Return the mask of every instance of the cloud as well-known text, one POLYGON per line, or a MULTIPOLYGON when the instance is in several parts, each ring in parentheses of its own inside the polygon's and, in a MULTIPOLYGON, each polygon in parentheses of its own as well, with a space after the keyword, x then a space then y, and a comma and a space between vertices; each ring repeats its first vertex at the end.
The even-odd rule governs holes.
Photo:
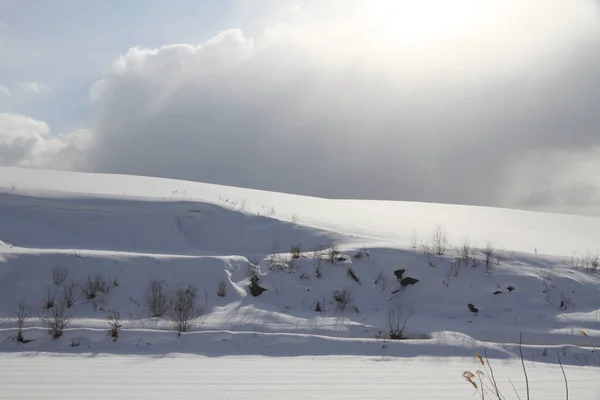
POLYGON ((202 44, 177 44, 154 49, 134 47, 118 57, 91 89, 93 119, 90 133, 62 137, 52 150, 42 141, 43 165, 58 164, 52 157, 78 157, 67 168, 88 168, 95 171, 160 176, 327 197, 389 199, 501 206, 600 214, 597 199, 598 180, 600 141, 600 114, 595 110, 600 102, 600 24, 592 2, 556 1, 551 8, 543 2, 455 0, 452 8, 442 1, 378 2, 349 0, 325 2, 299 2, 281 14, 280 21, 252 39, 237 29, 222 32, 202 44))
POLYGON ((17 84, 18 87, 22 93, 27 94, 39 94, 51 92, 51 89, 44 85, 39 83, 33 82, 22 82, 17 84))
POLYGON ((11 93, 11 92, 6 86, 0 85, 0 95, 10 95, 11 93))
POLYGON ((74 170, 85 170, 89 168, 84 157, 85 151, 88 147, 87 141, 92 133, 88 131, 77 131, 66 134, 51 135, 50 127, 44 122, 36 120, 26 116, 6 113, 0 113, 0 166, 16 166, 74 170))
MULTIPOLYGON (((518 207, 531 205, 525 199, 538 178, 517 182, 515 171, 533 171, 549 181, 556 170, 554 163, 539 170, 535 164, 523 162, 533 152, 551 152, 564 148, 576 154, 600 146, 600 118, 595 109, 600 102, 600 40, 598 20, 589 17, 590 4, 561 2, 551 9, 538 3, 509 2, 513 8, 498 7, 503 16, 478 34, 423 36, 427 49, 403 42, 410 31, 386 33, 375 24, 377 14, 359 7, 368 3, 353 2, 354 9, 333 1, 323 10, 313 2, 291 10, 282 22, 267 29, 264 36, 253 40, 236 30, 224 32, 202 45, 175 45, 157 49, 133 48, 119 58, 92 90, 95 111, 93 147, 89 158, 97 171, 165 176, 321 196, 416 200, 518 207), (521 22, 504 35, 506 21, 521 22)), ((551 207, 555 199, 549 198, 546 205, 535 206, 551 207)))

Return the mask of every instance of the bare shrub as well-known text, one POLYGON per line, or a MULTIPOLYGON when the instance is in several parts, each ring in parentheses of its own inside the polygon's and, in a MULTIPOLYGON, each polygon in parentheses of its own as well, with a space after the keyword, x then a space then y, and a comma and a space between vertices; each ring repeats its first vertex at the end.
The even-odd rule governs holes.
POLYGON ((458 259, 454 259, 451 264, 449 271, 446 277, 448 281, 449 280, 458 278, 460 269, 460 260, 458 259))
POLYGON ((398 307, 391 307, 388 312, 387 319, 387 336, 393 340, 397 340, 405 338, 404 333, 405 328, 408 321, 412 315, 412 308, 406 307, 396 306, 398 307))
POLYGON ((273 271, 290 273, 294 273, 296 270, 297 266, 296 259, 292 257, 289 261, 284 260, 283 258, 279 258, 279 259, 280 260, 271 262, 269 266, 269 270, 273 271))
POLYGON ((440 257, 444 255, 449 245, 448 237, 446 231, 439 224, 437 226, 429 239, 426 243, 421 243, 421 247, 422 251, 426 254, 432 254, 440 257))
POLYGON ((54 284, 58 286, 62 284, 65 281, 68 274, 68 270, 66 268, 60 267, 54 267, 52 271, 52 275, 54 284))
POLYGON ((120 330, 123 326, 121 317, 119 312, 111 312, 107 318, 110 329, 109 327, 109 336, 115 341, 119 338, 120 330))
POLYGON ((327 257, 328 261, 332 264, 339 259, 341 253, 338 245, 332 244, 332 245, 327 251, 327 257))
POLYGON ((343 312, 353 303, 353 297, 349 289, 342 289, 340 290, 335 290, 333 294, 333 298, 335 302, 336 308, 338 311, 343 312))
POLYGON ((320 278, 322 277, 322 272, 323 258, 320 257, 320 253, 318 256, 314 258, 315 268, 315 277, 320 278))
POLYGON ((600 267, 600 257, 597 253, 596 255, 591 256, 587 259, 589 260, 587 269, 591 272, 597 272, 600 267))
POLYGON ((473 253, 473 249, 468 241, 465 241, 460 247, 456 248, 457 259, 466 267, 468 265, 472 258, 473 253))
POLYGON ((360 250, 356 252, 353 256, 353 257, 355 260, 359 260, 363 258, 363 252, 360 250))
POLYGON ((112 288, 107 279, 100 274, 90 274, 87 279, 81 287, 82 293, 87 300, 91 300, 95 298, 100 294, 108 295, 112 288))
POLYGON ((296 259, 300 258, 302 254, 302 250, 301 248, 302 244, 300 243, 291 246, 291 253, 292 259, 296 259))
POLYGON ((62 286, 62 300, 65 304, 67 308, 72 308, 75 303, 76 298, 75 291, 77 284, 73 282, 70 282, 62 286))
POLYGON ((29 319, 33 314, 33 310, 24 300, 20 300, 16 305, 13 314, 16 320, 17 331, 17 335, 16 340, 20 343, 26 343, 30 341, 24 339, 23 334, 23 330, 26 324, 29 319))
POLYGON ((410 242, 411 248, 416 249, 418 244, 418 233, 416 229, 413 229, 410 239, 410 242))
POLYGON ((53 340, 60 338, 63 334, 64 330, 71 318, 67 313, 67 308, 64 302, 60 301, 54 308, 53 306, 50 316, 44 319, 43 321, 47 328, 49 333, 53 340))
MULTIPOLYGON (((269 268, 270 268, 275 264, 277 264, 281 262, 281 255, 279 249, 279 247, 277 241, 274 241, 272 244, 269 255, 268 254, 267 260, 269 264, 269 268)), ((259 265, 258 262, 251 262, 252 265, 257 266, 259 265)))
POLYGON ((217 296, 222 297, 226 297, 226 290, 227 286, 225 281, 223 280, 222 279, 219 283, 217 291, 217 296))
POLYGON ((487 242, 485 247, 482 251, 483 255, 483 261, 485 265, 487 274, 490 275, 493 273, 493 266, 497 258, 494 244, 490 242, 487 242))
POLYGON ((47 291, 42 307, 43 309, 48 310, 54 307, 55 305, 56 292, 52 289, 48 287, 47 291))
POLYGON ((571 306, 571 297, 567 297, 564 292, 561 292, 560 295, 560 301, 559 308, 562 310, 568 310, 571 306))
POLYGON ((197 296, 197 287, 190 285, 177 288, 173 295, 171 302, 172 306, 173 322, 174 328, 177 332, 180 337, 182 332, 188 332, 193 326, 202 313, 202 309, 196 304, 197 296))
POLYGON ((575 254, 570 258, 569 262, 572 267, 586 270, 593 273, 597 272, 600 267, 600 255, 596 254, 592 255, 589 251, 586 255, 580 254, 575 254))
POLYGON ((151 278, 147 286, 144 299, 146 306, 151 317, 161 317, 169 310, 170 302, 169 296, 166 290, 167 283, 163 280, 159 280, 155 278, 151 278))

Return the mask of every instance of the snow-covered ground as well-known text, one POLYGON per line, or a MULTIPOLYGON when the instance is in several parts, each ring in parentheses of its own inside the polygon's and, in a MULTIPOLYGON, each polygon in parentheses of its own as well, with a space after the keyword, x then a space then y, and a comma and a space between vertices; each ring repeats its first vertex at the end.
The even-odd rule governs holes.
MULTIPOLYGON (((475 392, 461 376, 463 370, 479 368, 473 353, 487 351, 501 382, 523 382, 518 343, 522 333, 523 350, 535 398, 561 398, 562 378, 557 357, 566 365, 572 399, 600 399, 599 354, 593 349, 600 346, 600 271, 592 272, 600 246, 600 218, 477 207, 418 203, 322 199, 166 179, 0 168, 0 325, 2 361, 0 396, 15 398, 48 398, 60 382, 80 381, 59 398, 187 398, 373 398, 442 398, 464 398, 475 392), (177 336, 168 313, 162 318, 149 318, 144 295, 150 279, 165 280, 168 292, 187 284, 197 288, 196 300, 203 313, 189 332, 177 336), (42 309, 49 292, 57 304, 68 285, 75 284, 76 302, 67 312, 70 319, 63 336, 52 341, 44 321, 53 312, 42 309), (387 339, 390 309, 409 315, 402 340, 387 339), (88 278, 95 275, 107 281, 109 292, 88 301, 80 292, 88 278), (28 343, 17 343, 14 312, 20 299, 33 309, 22 333, 28 343), (423 254, 422 245, 431 245, 434 232, 444 233, 450 242, 443 256, 423 254), (117 341, 108 336, 108 316, 119 312, 123 324, 117 341), (247 290, 254 265, 264 292, 256 298, 247 290), (401 290, 393 271, 399 269, 420 281, 401 290), (467 243, 472 249, 467 264, 457 261, 458 249, 467 243), (56 267, 68 272, 65 281, 55 285, 52 272, 56 267), (483 248, 494 244, 493 262, 486 268, 483 248), (334 298, 335 292, 346 294, 347 305, 334 298), (328 261, 332 247, 340 250, 333 263, 328 261), (298 258, 291 258, 291 246, 300 247, 298 258), (224 297, 217 294, 220 285, 224 286, 224 297)), ((504 395, 512 397, 510 384, 504 395)))
MULTIPOLYGON (((370 359, 359 357, 301 357, 297 358, 235 357, 209 358, 182 355, 163 357, 115 356, 38 356, 33 358, 24 356, 0 356, 0 399, 145 399, 215 399, 228 400, 331 399, 335 400, 360 399, 461 399, 477 398, 474 388, 461 377, 462 370, 473 366, 472 360, 439 358, 432 359, 414 358, 403 358, 391 360, 370 359)), ((564 399, 565 390, 560 369, 543 363, 527 364, 532 398, 548 400, 564 399)), ((598 369, 587 367, 566 367, 565 372, 569 379, 570 399, 585 400, 599 399, 598 369)), ((516 398, 510 380, 520 393, 525 393, 525 381, 520 374, 520 363, 499 363, 495 369, 499 386, 508 399, 516 398)))

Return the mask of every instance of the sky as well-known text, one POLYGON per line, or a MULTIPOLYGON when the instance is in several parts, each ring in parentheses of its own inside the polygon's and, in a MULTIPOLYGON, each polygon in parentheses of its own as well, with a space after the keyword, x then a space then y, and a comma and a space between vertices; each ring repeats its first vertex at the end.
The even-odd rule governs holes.
POLYGON ((143 0, 88 2, 73 0, 0 0, 0 165, 158 176, 324 197, 420 201, 504 207, 600 216, 600 2, 596 0, 453 0, 375 0, 271 0, 175 1, 143 0))

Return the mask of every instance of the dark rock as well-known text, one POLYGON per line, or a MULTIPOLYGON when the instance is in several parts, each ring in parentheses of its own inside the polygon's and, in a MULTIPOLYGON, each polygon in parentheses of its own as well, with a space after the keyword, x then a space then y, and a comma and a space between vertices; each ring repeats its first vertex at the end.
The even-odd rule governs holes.
POLYGON ((418 279, 410 277, 406 277, 401 280, 400 283, 402 287, 405 287, 409 285, 413 285, 419 281, 418 279))
POLYGON ((477 314, 479 311, 474 305, 469 303, 468 306, 469 310, 474 313, 477 314))
POLYGON ((502 291, 498 290, 493 293, 495 295, 504 293, 502 291))
POLYGON ((514 291, 516 289, 512 286, 508 286, 506 289, 510 292, 514 291))
POLYGON ((403 278, 403 274, 405 273, 405 269, 399 269, 394 271, 394 274, 397 278, 397 280, 402 280, 403 278))
POLYGON ((266 289, 256 284, 249 286, 251 294, 255 297, 257 297, 267 290, 268 289, 266 289))

